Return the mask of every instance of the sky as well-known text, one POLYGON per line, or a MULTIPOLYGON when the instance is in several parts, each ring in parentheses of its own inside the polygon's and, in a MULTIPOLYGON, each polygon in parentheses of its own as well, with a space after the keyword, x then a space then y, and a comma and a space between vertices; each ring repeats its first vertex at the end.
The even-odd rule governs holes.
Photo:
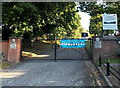
MULTIPOLYGON (((80 14, 81 19, 81 23, 82 27, 86 30, 89 30, 90 17, 88 14, 88 13, 83 12, 79 11, 78 13, 80 14)), ((76 11, 78 6, 79 7, 80 6, 78 2, 75 2, 77 6, 76 7, 76 11)))
POLYGON ((80 12, 79 13, 81 17, 81 22, 82 26, 85 30, 89 30, 89 28, 90 16, 89 17, 88 13, 80 12))
MULTIPOLYGON (((89 17, 88 13, 81 12, 77 12, 80 14, 81 18, 81 22, 82 26, 85 30, 89 30, 90 19, 90 15, 89 17)), ((100 4, 104 1, 102 0, 98 0, 97 3, 98 4, 100 4)), ((78 2, 74 2, 78 5, 75 7, 79 7, 79 6, 78 2)))

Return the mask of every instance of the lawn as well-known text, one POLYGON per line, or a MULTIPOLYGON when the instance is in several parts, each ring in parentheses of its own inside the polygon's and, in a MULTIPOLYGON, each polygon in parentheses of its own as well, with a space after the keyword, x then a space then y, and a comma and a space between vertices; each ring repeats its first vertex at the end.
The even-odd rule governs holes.
POLYGON ((7 61, 0 61, 0 69, 5 68, 11 65, 13 64, 7 61))
MULTIPOLYGON (((102 58, 103 62, 107 62, 107 60, 111 61, 109 62, 114 64, 117 63, 115 64, 119 63, 120 65, 120 58, 119 60, 120 57, 117 57, 113 58, 104 58, 104 61, 102 58)), ((90 41, 86 41, 86 49, 88 52, 90 56, 91 51, 90 53, 90 41)), ((97 66, 98 64, 100 62, 97 62, 97 66)))
POLYGON ((89 52, 90 50, 90 41, 86 41, 86 48, 89 52))
MULTIPOLYGON (((44 41, 34 42, 32 47, 24 46, 22 48, 22 56, 25 57, 32 58, 33 57, 37 57, 37 56, 42 54, 43 53, 52 49, 52 44, 54 44, 54 41, 48 41, 42 40, 44 41)), ((22 43, 25 45, 26 45, 26 43, 22 43)))
POLYGON ((107 62, 108 59, 110 63, 115 64, 120 64, 120 59, 118 58, 106 58, 103 60, 107 62))
MULTIPOLYGON (((102 64, 106 64, 107 62, 108 59, 110 63, 111 64, 120 64, 120 59, 118 58, 105 58, 103 59, 102 60, 102 64)), ((97 60, 96 65, 99 66, 99 61, 98 62, 97 60)))
POLYGON ((91 53, 90 48, 90 41, 86 41, 86 49, 90 56, 91 53))

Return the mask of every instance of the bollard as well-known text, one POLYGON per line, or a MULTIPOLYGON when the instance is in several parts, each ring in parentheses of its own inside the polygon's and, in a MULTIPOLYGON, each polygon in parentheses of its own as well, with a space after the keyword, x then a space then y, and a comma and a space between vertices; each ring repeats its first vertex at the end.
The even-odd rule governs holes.
POLYGON ((92 47, 91 49, 92 45, 91 42, 92 44, 92 39, 90 38, 87 39, 90 41, 90 55, 89 53, 91 60, 92 58, 92 47))
POLYGON ((57 49, 57 47, 56 36, 54 40, 55 40, 54 51, 55 49, 55 55, 54 60, 56 61, 57 49))
POLYGON ((101 66, 101 56, 99 54, 99 66, 101 66))
POLYGON ((107 62, 107 76, 110 76, 110 63, 108 59, 107 62))

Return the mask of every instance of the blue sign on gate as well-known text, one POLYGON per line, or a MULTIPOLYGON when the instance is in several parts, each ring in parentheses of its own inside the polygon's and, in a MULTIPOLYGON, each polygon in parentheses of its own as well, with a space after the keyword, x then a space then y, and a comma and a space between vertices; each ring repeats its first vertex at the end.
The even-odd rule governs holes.
POLYGON ((60 42, 61 49, 62 48, 84 48, 85 46, 85 39, 62 39, 60 42))

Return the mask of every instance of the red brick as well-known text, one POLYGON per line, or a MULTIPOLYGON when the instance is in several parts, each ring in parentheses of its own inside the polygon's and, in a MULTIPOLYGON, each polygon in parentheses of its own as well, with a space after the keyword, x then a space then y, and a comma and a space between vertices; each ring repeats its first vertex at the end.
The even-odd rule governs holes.
POLYGON ((20 62, 20 58, 21 48, 21 38, 15 38, 16 45, 16 49, 12 49, 11 50, 10 45, 12 41, 12 39, 9 40, 8 54, 8 61, 10 62, 19 63, 20 62))

